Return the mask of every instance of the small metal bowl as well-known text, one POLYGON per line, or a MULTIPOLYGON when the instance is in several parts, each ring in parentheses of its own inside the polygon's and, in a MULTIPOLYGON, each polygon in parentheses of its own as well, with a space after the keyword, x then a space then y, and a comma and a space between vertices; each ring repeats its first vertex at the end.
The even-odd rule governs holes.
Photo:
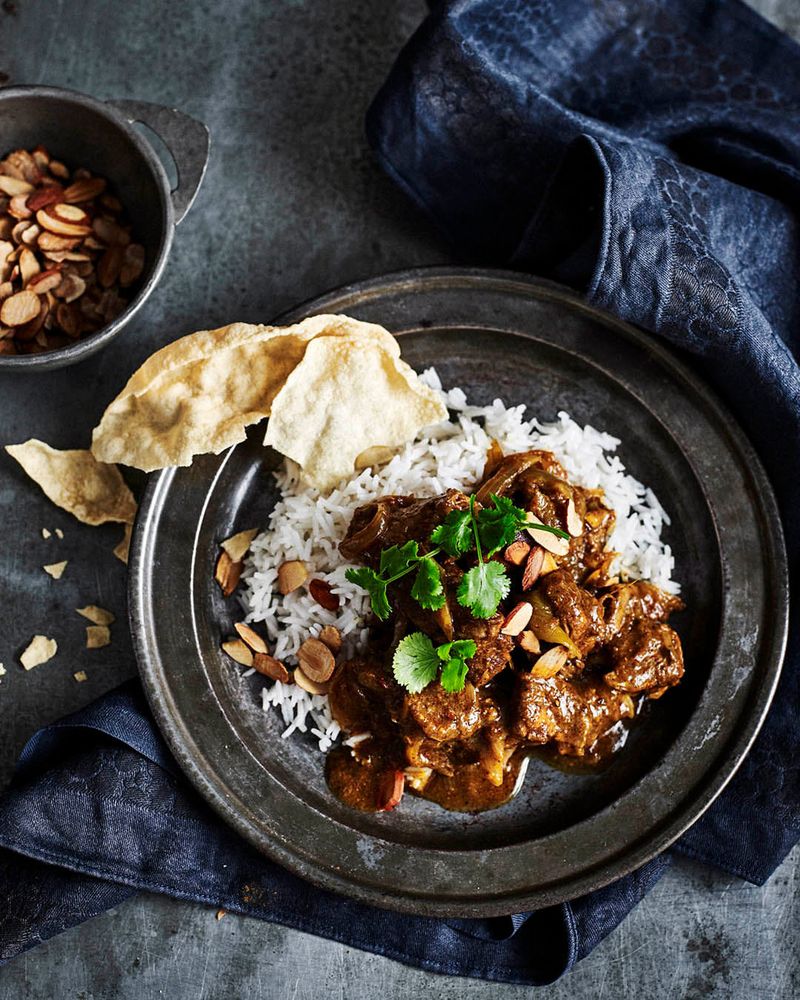
POLYGON ((68 89, 34 86, 0 88, 0 157, 17 148, 31 149, 41 143, 55 157, 74 168, 82 166, 106 178, 122 202, 133 225, 135 239, 145 247, 145 266, 136 293, 122 313, 102 329, 65 347, 38 354, 22 355, 0 355, 0 370, 43 371, 74 364, 97 352, 116 336, 147 300, 162 274, 172 244, 174 229, 189 209, 200 186, 208 162, 209 136, 206 125, 178 111, 150 103, 124 100, 103 102, 68 89), (162 139, 174 160, 179 184, 173 191, 163 164, 133 123, 145 124, 162 139))

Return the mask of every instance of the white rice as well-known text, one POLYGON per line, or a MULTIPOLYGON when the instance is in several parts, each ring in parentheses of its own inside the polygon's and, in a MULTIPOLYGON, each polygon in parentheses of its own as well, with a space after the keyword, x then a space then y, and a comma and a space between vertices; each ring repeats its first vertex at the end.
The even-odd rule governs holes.
MULTIPOLYGON (((481 478, 490 441, 496 439, 506 453, 538 448, 553 452, 575 484, 590 488, 602 488, 617 517, 609 547, 621 553, 611 571, 623 577, 649 580, 671 593, 679 593, 679 586, 672 578, 675 563, 670 548, 660 540, 663 526, 671 522, 653 492, 628 474, 615 451, 621 441, 590 426, 581 427, 563 411, 552 425, 524 419, 525 405, 507 407, 498 398, 488 407, 469 406, 461 389, 442 392, 452 419, 427 429, 380 468, 364 470, 326 495, 298 485, 298 466, 287 460, 275 475, 283 497, 274 508, 267 529, 253 541, 245 570, 242 599, 248 621, 264 623, 276 657, 292 666, 300 644, 327 624, 335 625, 343 635, 345 655, 351 655, 367 642, 368 595, 345 579, 346 561, 337 550, 356 507, 384 494, 437 495, 450 488, 469 490, 481 478), (321 608, 304 588, 283 597, 277 590, 277 569, 283 561, 297 559, 306 562, 311 576, 326 579, 341 602, 335 613, 321 608)), ((325 752, 340 736, 339 725, 331 718, 327 696, 311 695, 295 685, 277 682, 261 689, 262 709, 280 711, 285 725, 284 739, 296 732, 310 733, 325 752)), ((441 391, 441 382, 433 368, 421 375, 426 384, 441 391)))

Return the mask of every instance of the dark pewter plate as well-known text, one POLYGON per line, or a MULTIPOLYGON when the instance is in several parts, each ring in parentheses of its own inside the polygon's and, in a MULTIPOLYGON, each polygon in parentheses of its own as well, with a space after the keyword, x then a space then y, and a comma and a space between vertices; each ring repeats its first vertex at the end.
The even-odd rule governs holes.
POLYGON ((351 812, 330 795, 323 779, 323 757, 308 738, 280 740, 281 719, 258 709, 261 678, 244 679, 218 649, 237 612, 211 579, 220 540, 239 530, 265 524, 276 494, 269 471, 278 457, 261 446, 262 425, 226 454, 199 458, 190 468, 167 470, 152 477, 137 521, 131 562, 130 601, 132 627, 143 682, 157 720, 178 762, 203 796, 239 833, 274 860, 321 886, 379 906, 428 915, 489 916, 553 904, 600 887, 639 866, 669 845, 708 808, 740 763, 765 716, 780 672, 787 622, 786 564, 776 505, 762 467, 740 429, 704 386, 655 339, 586 306, 562 287, 506 272, 437 268, 412 271, 372 280, 329 293, 280 318, 289 323, 319 312, 341 312, 383 324, 399 337, 403 355, 418 371, 435 364, 445 385, 461 385, 473 401, 523 403, 540 419, 553 419, 560 409, 620 438, 619 455, 632 474, 655 490, 673 520, 667 533, 688 608, 676 621, 686 652, 686 677, 679 687, 651 705, 622 752, 605 770, 591 775, 559 770, 533 758, 521 793, 503 808, 477 815, 452 814, 410 795, 390 815, 351 812))

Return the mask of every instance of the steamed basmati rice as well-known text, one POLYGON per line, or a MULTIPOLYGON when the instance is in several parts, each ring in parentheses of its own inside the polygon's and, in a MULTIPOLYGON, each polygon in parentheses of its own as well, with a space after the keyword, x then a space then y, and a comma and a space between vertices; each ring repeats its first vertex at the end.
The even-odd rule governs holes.
MULTIPOLYGON (((552 451, 577 485, 603 489, 618 518, 609 545, 620 554, 611 570, 625 578, 647 579, 673 594, 680 590, 673 578, 674 560, 669 546, 660 541, 661 531, 670 520, 653 492, 628 474, 615 451, 621 441, 590 426, 581 427, 563 411, 551 425, 525 419, 525 405, 506 407, 500 399, 485 407, 470 406, 459 388, 443 393, 452 419, 425 430, 381 468, 364 470, 326 495, 299 485, 298 467, 287 460, 275 474, 283 498, 274 507, 268 528, 253 541, 244 574, 243 602, 247 621, 264 623, 276 657, 289 664, 297 663, 295 654, 304 640, 327 624, 335 625, 342 634, 344 655, 352 655, 367 642, 369 597, 344 577, 348 563, 338 552, 338 542, 345 534, 355 508, 384 494, 436 495, 450 488, 470 490, 482 475, 488 446, 496 438, 506 454, 536 448, 552 451), (335 613, 324 609, 302 588, 284 597, 277 591, 277 571, 282 562, 295 559, 305 561, 311 575, 326 579, 341 602, 335 613)), ((276 682, 262 689, 262 709, 280 711, 285 725, 284 739, 296 732, 311 733, 322 751, 327 751, 341 734, 330 714, 327 695, 311 695, 295 685, 276 682)), ((433 368, 422 374, 424 382, 442 392, 441 382, 433 368)))

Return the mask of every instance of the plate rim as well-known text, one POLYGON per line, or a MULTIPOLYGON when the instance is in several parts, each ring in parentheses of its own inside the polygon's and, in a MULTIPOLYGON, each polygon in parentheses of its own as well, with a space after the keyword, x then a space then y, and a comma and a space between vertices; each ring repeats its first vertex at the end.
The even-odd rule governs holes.
MULTIPOLYGON (((366 903, 393 910, 427 916, 491 916, 553 904, 599 888, 641 866, 674 843, 709 808, 737 771, 763 724, 780 677, 788 633, 788 566, 778 510, 771 484, 747 436, 716 394, 655 336, 590 305, 569 288, 523 273, 498 269, 436 266, 409 269, 350 283, 310 299, 286 311, 274 320, 275 325, 296 322, 307 315, 329 311, 326 307, 335 303, 338 311, 348 311, 347 299, 367 299, 407 285, 490 285, 495 292, 505 287, 538 300, 552 301, 621 333, 650 351, 708 406, 742 457, 746 459, 758 490, 758 500, 779 527, 772 537, 764 560, 773 572, 768 579, 775 591, 773 640, 763 678, 755 692, 744 725, 733 733, 720 766, 703 773, 699 793, 668 822, 628 850, 609 878, 595 869, 565 882, 569 890, 549 889, 456 904, 400 895, 387 896, 326 868, 309 866, 308 861, 266 838, 249 824, 214 783, 216 775, 175 712, 175 706, 158 683, 143 638, 143 601, 146 589, 144 556, 146 525, 161 493, 167 489, 176 470, 168 469, 152 475, 141 503, 132 542, 129 577, 129 615, 138 668, 151 709, 168 746, 192 784, 223 819, 261 852, 307 881, 366 903)), ((229 449, 220 457, 223 465, 234 449, 229 449)))

